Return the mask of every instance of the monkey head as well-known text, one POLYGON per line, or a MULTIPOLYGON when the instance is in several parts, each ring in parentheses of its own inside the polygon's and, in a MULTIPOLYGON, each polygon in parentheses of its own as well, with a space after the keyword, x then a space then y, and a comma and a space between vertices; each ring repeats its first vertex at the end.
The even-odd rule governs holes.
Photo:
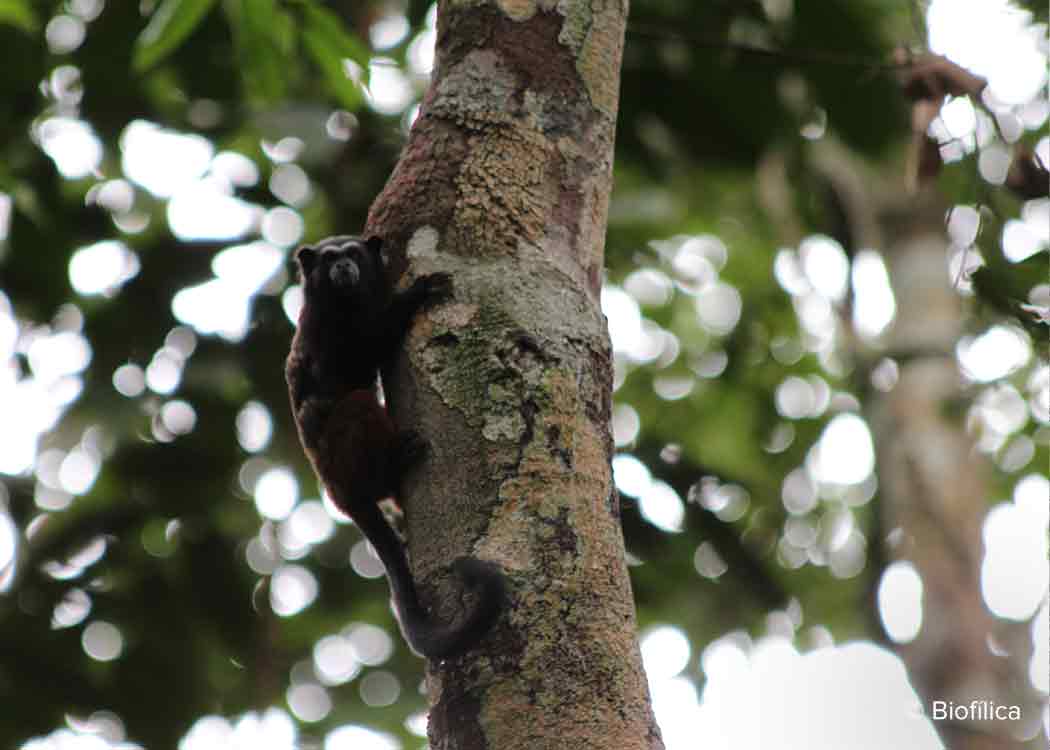
POLYGON ((315 246, 305 246, 299 249, 296 254, 306 297, 315 302, 337 302, 354 306, 367 306, 373 303, 374 296, 387 287, 384 264, 381 253, 382 241, 379 237, 362 238, 354 236, 335 236, 327 238, 315 246))

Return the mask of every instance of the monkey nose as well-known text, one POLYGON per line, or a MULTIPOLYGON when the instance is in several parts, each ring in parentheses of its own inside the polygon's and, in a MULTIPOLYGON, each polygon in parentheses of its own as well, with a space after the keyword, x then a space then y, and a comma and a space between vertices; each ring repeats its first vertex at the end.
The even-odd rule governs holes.
POLYGON ((357 265, 353 262, 349 260, 341 260, 332 265, 329 272, 330 280, 333 285, 338 288, 349 288, 354 286, 358 283, 360 276, 360 271, 357 265))

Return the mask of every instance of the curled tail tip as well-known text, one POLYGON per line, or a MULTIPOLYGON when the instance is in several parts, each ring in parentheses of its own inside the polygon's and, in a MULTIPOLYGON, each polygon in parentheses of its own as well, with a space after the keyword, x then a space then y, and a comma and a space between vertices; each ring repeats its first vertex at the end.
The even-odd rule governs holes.
POLYGON ((414 650, 427 658, 441 660, 459 655, 473 647, 495 624, 506 605, 506 580, 501 568, 494 563, 469 557, 458 558, 451 566, 466 590, 473 594, 473 601, 458 624, 436 629, 432 623, 413 623, 412 636, 408 639, 414 650))
POLYGON ((474 594, 474 599, 461 629, 466 633, 472 634, 474 642, 479 639, 492 628, 505 607, 507 592, 505 575, 500 567, 496 563, 472 557, 460 557, 453 563, 452 568, 461 581, 465 589, 474 594))
POLYGON ((506 606, 507 590, 506 578, 501 568, 495 563, 475 558, 466 557, 458 559, 453 567, 463 582, 464 586, 476 594, 476 599, 468 620, 474 625, 470 628, 482 634, 493 626, 506 606))
POLYGON ((467 587, 473 590, 498 593, 502 596, 505 592, 505 580, 501 569, 496 563, 472 557, 460 557, 453 563, 452 568, 467 587))

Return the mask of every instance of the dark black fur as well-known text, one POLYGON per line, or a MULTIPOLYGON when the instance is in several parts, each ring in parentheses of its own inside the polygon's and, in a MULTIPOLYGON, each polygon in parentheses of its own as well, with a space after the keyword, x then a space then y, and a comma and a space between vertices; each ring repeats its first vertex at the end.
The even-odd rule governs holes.
POLYGON ((397 431, 377 397, 376 385, 379 369, 396 355, 413 316, 426 304, 451 295, 451 276, 443 273, 424 275, 403 291, 394 291, 381 257, 381 239, 338 236, 300 249, 296 255, 303 282, 304 302, 285 368, 293 413, 306 454, 337 505, 350 516, 375 549, 385 567, 402 630, 412 649, 430 658, 445 658, 471 647, 497 620, 504 602, 504 580, 496 565, 471 558, 460 558, 452 566, 468 589, 476 593, 475 601, 458 625, 438 622, 428 615, 420 603, 401 541, 385 519, 378 504, 384 498, 398 495, 401 477, 424 455, 425 444, 415 431, 397 431))

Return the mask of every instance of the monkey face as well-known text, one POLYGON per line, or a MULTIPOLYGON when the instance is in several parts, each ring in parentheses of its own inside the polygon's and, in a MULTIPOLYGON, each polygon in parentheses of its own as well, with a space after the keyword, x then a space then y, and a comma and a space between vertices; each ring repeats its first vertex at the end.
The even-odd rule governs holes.
MULTIPOLYGON (((345 255, 333 259, 328 270, 328 280, 333 287, 342 290, 351 289, 360 282, 361 271, 357 262, 351 257, 345 255)), ((333 255, 330 251, 327 255, 333 255)))
POLYGON ((336 236, 327 238, 316 246, 305 246, 299 249, 296 254, 306 294, 314 299, 342 299, 349 302, 364 301, 384 286, 384 269, 381 251, 382 240, 375 237, 364 239, 352 236, 336 236))

